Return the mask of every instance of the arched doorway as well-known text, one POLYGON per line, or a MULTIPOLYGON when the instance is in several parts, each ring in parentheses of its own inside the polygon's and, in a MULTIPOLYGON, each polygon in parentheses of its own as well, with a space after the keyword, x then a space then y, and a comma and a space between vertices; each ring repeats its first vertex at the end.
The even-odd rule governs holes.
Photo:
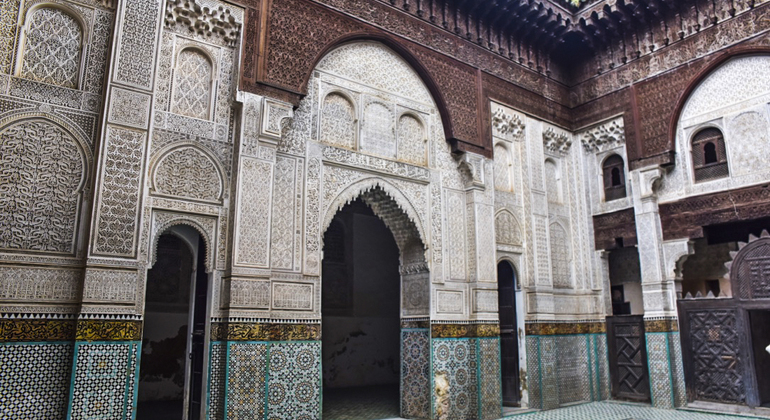
POLYGON ((157 260, 147 274, 142 350, 137 405, 137 420, 199 420, 202 414, 206 328, 209 281, 205 266, 206 245, 200 234, 193 228, 186 226, 174 226, 162 233, 157 240, 157 260))
POLYGON ((339 210, 324 234, 324 257, 322 265, 322 333, 324 420, 348 418, 351 411, 368 420, 399 417, 400 343, 400 295, 399 250, 392 233, 381 219, 359 197, 339 210))
POLYGON ((519 362, 516 304, 515 294, 516 290, 516 270, 510 262, 503 260, 498 263, 497 268, 498 290, 498 306, 500 323, 501 367, 503 406, 520 407, 519 362))

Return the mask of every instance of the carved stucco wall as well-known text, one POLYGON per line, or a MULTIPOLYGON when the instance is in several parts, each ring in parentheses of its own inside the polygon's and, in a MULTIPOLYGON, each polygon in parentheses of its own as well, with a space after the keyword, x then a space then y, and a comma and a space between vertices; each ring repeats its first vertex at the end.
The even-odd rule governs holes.
POLYGON ((380 43, 360 42, 339 46, 320 61, 309 83, 309 93, 289 120, 283 104, 272 104, 266 99, 243 94, 245 115, 259 116, 259 124, 244 123, 243 132, 246 148, 242 148, 239 193, 236 215, 233 275, 230 286, 247 284, 262 288, 271 283, 273 295, 249 311, 241 308, 239 313, 278 318, 319 318, 321 237, 337 209, 361 195, 392 231, 401 249, 402 286, 409 296, 402 306, 402 317, 431 317, 446 319, 496 319, 496 305, 478 305, 472 310, 471 301, 479 290, 495 291, 494 269, 492 165, 480 156, 463 160, 453 157, 445 140, 438 111, 424 83, 403 59, 380 43), (309 302, 307 312, 278 307, 274 302, 289 291, 309 302), (277 282, 312 285, 304 289, 276 289, 277 282), (272 211, 256 211, 258 205, 267 206, 272 211), (251 166, 263 174, 249 175, 251 166), (262 252, 259 244, 270 244, 262 252))
POLYGON ((79 301, 83 276, 84 246, 93 191, 94 151, 99 138, 98 128, 111 33, 115 10, 99 2, 80 2, 56 1, 44 4, 31 2, 7 1, 0 6, 0 72, 0 167, 0 204, 3 232, 0 241, 0 275, 3 291, 1 311, 5 313, 45 313, 72 314, 75 308, 69 304, 79 301), (51 264, 58 266, 58 271, 43 267, 51 264))
POLYGON ((770 55, 758 55, 734 58, 726 62, 707 75, 688 97, 681 114, 676 133, 676 164, 662 179, 659 194, 661 202, 673 201, 686 197, 728 190, 765 182, 770 175, 766 163, 770 157, 770 148, 763 146, 770 142, 770 83, 765 76, 770 68, 770 55), (721 130, 724 136, 729 172, 729 177, 694 183, 693 167, 691 155, 691 139, 701 128, 715 127, 721 130))
POLYGON ((591 216, 597 205, 592 199, 596 198, 590 189, 596 175, 588 171, 596 167, 594 149, 589 153, 582 147, 573 143, 590 131, 603 150, 612 150, 619 145, 602 138, 599 128, 579 133, 571 133, 526 115, 496 102, 492 102, 492 131, 495 144, 495 192, 494 197, 497 258, 512 261, 516 268, 525 296, 525 311, 527 320, 583 320, 604 318, 603 293, 600 289, 602 272, 592 247, 593 231, 591 216))

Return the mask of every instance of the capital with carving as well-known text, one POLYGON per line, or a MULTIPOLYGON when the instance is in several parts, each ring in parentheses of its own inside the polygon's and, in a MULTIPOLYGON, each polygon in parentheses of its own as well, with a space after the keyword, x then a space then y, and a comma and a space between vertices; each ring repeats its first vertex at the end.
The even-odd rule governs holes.
POLYGON ((664 174, 665 174, 665 170, 659 166, 640 168, 639 173, 640 196, 642 199, 651 198, 655 198, 664 174))

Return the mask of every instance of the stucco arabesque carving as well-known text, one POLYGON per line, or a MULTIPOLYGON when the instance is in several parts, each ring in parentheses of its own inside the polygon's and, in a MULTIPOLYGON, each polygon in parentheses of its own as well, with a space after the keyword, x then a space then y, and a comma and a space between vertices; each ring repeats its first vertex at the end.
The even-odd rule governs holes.
POLYGON ((501 109, 497 109, 492 116, 492 126, 496 133, 503 136, 511 136, 518 139, 523 133, 525 127, 524 123, 518 115, 512 115, 505 112, 501 109))
POLYGON ((482 156, 467 152, 461 156, 461 157, 458 163, 458 169, 467 175, 468 181, 465 186, 469 188, 475 187, 483 189, 485 182, 484 159, 482 156))
POLYGON ((229 46, 234 46, 239 38, 241 27, 229 10, 222 7, 212 9, 202 6, 195 0, 169 0, 166 4, 166 12, 165 23, 169 28, 179 24, 187 25, 190 30, 200 35, 209 36, 216 34, 222 37, 229 46))
POLYGON ((572 140, 568 134, 556 131, 554 128, 549 128, 543 132, 543 142, 545 149, 555 154, 565 155, 567 154, 572 143, 572 140))
MULTIPOLYGON (((416 235, 425 247, 427 247, 426 235, 425 235, 422 222, 419 217, 418 213, 406 196, 389 182, 381 178, 371 177, 369 178, 361 179, 345 188, 327 205, 322 225, 321 232, 325 232, 338 210, 348 203, 359 197, 363 197, 365 201, 367 201, 365 196, 370 192, 376 189, 380 190, 389 198, 408 220, 410 223, 392 221, 399 226, 389 226, 393 232, 398 244, 399 232, 394 231, 394 228, 403 227, 411 223, 416 231, 416 235)), ((388 226, 388 220, 383 220, 388 226)), ((374 203, 367 202, 370 206, 374 203)), ((378 210, 373 208, 376 214, 378 210)), ((379 215, 382 217, 388 215, 379 215)))
POLYGON ((586 152, 601 152, 615 147, 625 143, 625 135, 624 126, 622 118, 619 118, 586 130, 581 137, 581 141, 586 152))
POLYGON ((153 212, 153 220, 152 227, 150 261, 148 268, 151 268, 155 263, 157 259, 157 245, 161 234, 166 230, 177 225, 184 225, 189 226, 199 232, 205 243, 206 247, 206 251, 205 262, 206 272, 212 272, 215 266, 214 263, 215 247, 214 238, 216 238, 216 228, 217 222, 216 218, 196 215, 171 213, 165 212, 153 212))

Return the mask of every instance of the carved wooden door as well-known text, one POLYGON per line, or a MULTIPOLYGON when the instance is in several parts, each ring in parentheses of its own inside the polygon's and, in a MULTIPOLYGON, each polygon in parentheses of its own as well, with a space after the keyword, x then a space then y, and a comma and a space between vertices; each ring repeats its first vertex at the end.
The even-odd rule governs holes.
POLYGON ((515 300, 515 272, 510 263, 504 261, 498 264, 498 301, 501 335, 501 368, 503 403, 506 406, 520 406, 519 381, 519 361, 517 333, 517 324, 515 300))
POLYGON ((745 349, 746 331, 743 312, 730 300, 703 299, 701 300, 679 300, 679 309, 681 324, 681 332, 685 378, 689 400, 709 401, 722 403, 747 404, 746 358, 745 349))
POLYGON ((627 315, 607 317, 607 329, 612 398, 645 402, 650 401, 650 391, 647 365, 646 344, 643 317, 639 315, 627 315))

